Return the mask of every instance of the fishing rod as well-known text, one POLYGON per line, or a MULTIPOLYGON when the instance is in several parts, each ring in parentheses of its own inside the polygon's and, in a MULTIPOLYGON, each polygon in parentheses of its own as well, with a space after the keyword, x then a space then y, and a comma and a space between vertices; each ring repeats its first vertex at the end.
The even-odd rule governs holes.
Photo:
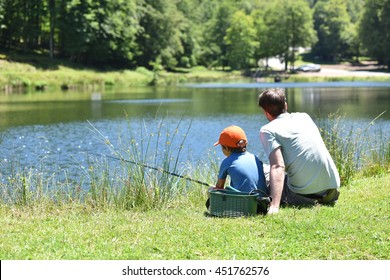
POLYGON ((124 162, 131 163, 137 165, 142 166, 149 169, 156 170, 160 172, 168 174, 174 176, 203 185, 210 187, 215 187, 215 186, 208 183, 197 180, 185 175, 182 175, 172 172, 166 170, 158 167, 151 166, 146 164, 133 161, 121 158, 103 154, 91 153, 89 154, 92 154, 109 158, 122 161, 124 162))

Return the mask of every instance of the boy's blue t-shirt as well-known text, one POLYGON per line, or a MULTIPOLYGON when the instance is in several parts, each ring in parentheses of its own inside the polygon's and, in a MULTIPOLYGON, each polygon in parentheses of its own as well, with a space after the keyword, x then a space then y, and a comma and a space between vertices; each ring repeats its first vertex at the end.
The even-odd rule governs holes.
POLYGON ((236 189, 243 192, 250 192, 254 190, 259 189, 267 193, 268 193, 268 190, 263 169, 263 164, 258 158, 258 157, 248 152, 243 152, 239 153, 233 153, 224 159, 221 164, 218 179, 226 179, 228 174, 230 177, 230 185, 236 189))

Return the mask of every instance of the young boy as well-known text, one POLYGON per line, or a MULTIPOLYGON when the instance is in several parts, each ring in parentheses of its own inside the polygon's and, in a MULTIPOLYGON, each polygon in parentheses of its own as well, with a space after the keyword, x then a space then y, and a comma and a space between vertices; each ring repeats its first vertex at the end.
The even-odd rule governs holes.
POLYGON ((226 157, 221 163, 217 181, 215 189, 224 189, 225 184, 228 174, 230 177, 230 187, 242 192, 250 192, 254 190, 260 190, 266 194, 269 193, 266 183, 263 167, 263 163, 258 158, 258 157, 246 151, 247 142, 247 138, 245 133, 242 128, 233 125, 224 129, 220 134, 219 140, 213 146, 221 145, 223 153, 226 157))

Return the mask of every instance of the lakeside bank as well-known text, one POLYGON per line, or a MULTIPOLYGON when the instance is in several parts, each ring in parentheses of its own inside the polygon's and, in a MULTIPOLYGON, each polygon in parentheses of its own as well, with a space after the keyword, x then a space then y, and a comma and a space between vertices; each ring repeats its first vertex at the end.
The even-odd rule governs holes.
POLYGON ((151 71, 142 66, 132 70, 100 70, 89 68, 55 59, 51 60, 46 57, 26 56, 16 60, 10 60, 6 54, 0 54, 0 69, 2 73, 0 77, 0 94, 7 94, 51 90, 67 90, 71 89, 84 90, 98 90, 103 91, 107 89, 129 87, 161 85, 174 85, 186 83, 191 83, 223 81, 232 81, 285 82, 323 82, 346 81, 367 81, 390 82, 390 73, 385 69, 376 67, 356 66, 352 67, 348 64, 330 65, 324 65, 321 71, 316 73, 286 73, 280 70, 273 70, 263 73, 255 78, 252 74, 243 73, 239 71, 210 70, 204 67, 197 67, 189 69, 177 69, 173 71, 151 71))
POLYGON ((112 260, 116 259, 131 260, 141 259, 148 260, 208 260, 212 259, 233 260, 388 260, 390 256, 389 237, 389 198, 388 186, 390 182, 390 175, 367 177, 354 180, 342 189, 340 198, 334 207, 324 206, 309 208, 297 208, 289 207, 282 209, 278 215, 247 217, 249 218, 211 218, 204 215, 205 208, 201 200, 194 204, 182 203, 168 209, 148 211, 100 209, 76 202, 64 205, 54 205, 46 203, 27 206, 13 206, 0 204, 0 216, 2 241, 0 247, 0 259, 5 260, 112 260))
POLYGON ((241 80, 245 78, 241 75, 240 71, 228 71, 208 70, 203 67, 198 67, 190 69, 177 69, 174 71, 154 71, 141 67, 134 69, 111 70, 109 69, 101 70, 80 65, 57 59, 50 59, 46 57, 34 55, 16 56, 17 58, 10 59, 6 54, 0 53, 0 94, 6 94, 54 90, 95 90, 104 91, 105 89, 161 85, 173 85, 188 82, 200 82, 222 80, 241 80))

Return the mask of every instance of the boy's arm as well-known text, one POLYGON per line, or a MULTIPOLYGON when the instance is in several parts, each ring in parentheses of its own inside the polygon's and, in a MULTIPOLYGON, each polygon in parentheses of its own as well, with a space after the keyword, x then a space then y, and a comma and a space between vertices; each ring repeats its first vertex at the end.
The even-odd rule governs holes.
POLYGON ((226 179, 218 179, 218 181, 217 181, 215 189, 224 189, 224 184, 225 186, 226 179))
POLYGON ((270 207, 268 213, 271 214, 278 213, 283 190, 285 173, 285 168, 284 161, 281 150, 281 146, 272 151, 269 157, 270 165, 270 195, 272 198, 272 202, 270 203, 270 207))

